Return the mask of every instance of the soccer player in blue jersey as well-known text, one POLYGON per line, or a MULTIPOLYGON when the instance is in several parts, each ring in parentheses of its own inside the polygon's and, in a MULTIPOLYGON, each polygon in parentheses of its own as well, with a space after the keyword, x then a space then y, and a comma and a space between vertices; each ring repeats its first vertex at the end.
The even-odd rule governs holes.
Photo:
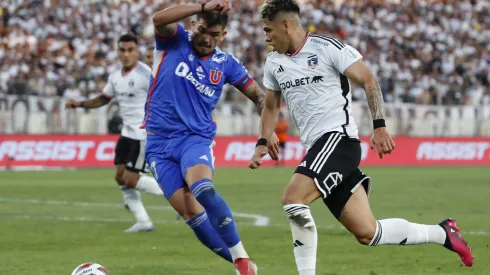
MULTIPOLYGON (((212 152, 216 130, 216 126, 212 119, 212 112, 226 83, 233 85, 256 104, 259 113, 261 113, 265 94, 248 74, 241 62, 229 54, 222 52, 217 46, 224 38, 228 17, 226 13, 231 7, 230 0, 215 0, 202 4, 194 4, 174 6, 158 12, 153 15, 156 42, 152 75, 146 106, 146 112, 143 127, 147 130, 146 159, 155 177, 161 186, 168 201, 192 229, 199 240, 207 247, 226 260, 234 263, 238 275, 256 275, 257 267, 250 259, 240 240, 230 208, 213 186, 214 160, 212 152), (176 22, 197 14, 192 26, 192 32, 188 32, 176 22)), ((271 158, 277 159, 279 144, 276 136, 269 144, 271 158)))

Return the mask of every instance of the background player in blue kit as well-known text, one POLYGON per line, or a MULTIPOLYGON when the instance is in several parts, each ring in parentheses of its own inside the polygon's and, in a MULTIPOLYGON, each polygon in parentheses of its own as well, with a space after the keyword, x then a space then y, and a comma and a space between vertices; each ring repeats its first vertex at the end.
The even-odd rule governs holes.
MULTIPOLYGON (((212 113, 219 98, 223 87, 227 83, 232 84, 256 104, 259 113, 261 113, 265 94, 248 74, 240 61, 216 47, 218 43, 223 41, 228 18, 226 13, 231 7, 229 0, 215 0, 202 4, 179 5, 158 12, 153 15, 156 42, 152 75, 146 106, 146 112, 143 126, 147 131, 146 158, 155 177, 161 186, 168 201, 194 231, 198 239, 207 247, 228 261, 233 262, 239 275, 255 275, 257 268, 249 258, 239 238, 230 208, 221 196, 216 192, 211 179, 214 172, 214 158, 212 152, 216 130, 216 126, 212 119, 212 113), (176 22, 196 14, 197 18, 193 23, 193 32, 189 32, 176 22)), ((276 160, 278 155, 278 140, 275 136, 269 144, 271 158, 276 160)))

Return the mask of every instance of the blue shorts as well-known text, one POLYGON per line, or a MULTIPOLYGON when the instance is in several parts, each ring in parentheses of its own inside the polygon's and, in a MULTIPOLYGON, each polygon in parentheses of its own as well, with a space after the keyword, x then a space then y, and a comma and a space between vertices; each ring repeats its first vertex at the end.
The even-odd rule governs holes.
POLYGON ((192 135, 170 139, 164 139, 157 135, 147 135, 146 150, 146 160, 149 165, 153 175, 163 190, 165 196, 167 200, 179 189, 184 187, 186 184, 184 180, 187 169, 198 164, 203 164, 207 165, 214 171, 214 161, 213 148, 215 144, 213 140, 196 135, 192 135))

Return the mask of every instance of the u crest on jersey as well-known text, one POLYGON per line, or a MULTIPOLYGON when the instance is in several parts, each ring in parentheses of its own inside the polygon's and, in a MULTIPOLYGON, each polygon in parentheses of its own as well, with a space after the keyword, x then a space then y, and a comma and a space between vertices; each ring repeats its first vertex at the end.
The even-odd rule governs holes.
POLYGON ((210 75, 209 79, 212 84, 216 84, 215 85, 220 83, 223 72, 219 71, 213 69, 210 71, 210 75))

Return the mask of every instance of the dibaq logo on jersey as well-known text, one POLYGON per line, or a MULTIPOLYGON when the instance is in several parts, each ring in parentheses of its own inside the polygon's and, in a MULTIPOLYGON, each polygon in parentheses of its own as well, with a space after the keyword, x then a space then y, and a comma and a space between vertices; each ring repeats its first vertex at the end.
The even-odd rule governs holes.
POLYGON ((316 55, 315 55, 308 57, 308 60, 307 60, 309 68, 312 69, 316 69, 314 68, 318 67, 318 56, 316 55))

